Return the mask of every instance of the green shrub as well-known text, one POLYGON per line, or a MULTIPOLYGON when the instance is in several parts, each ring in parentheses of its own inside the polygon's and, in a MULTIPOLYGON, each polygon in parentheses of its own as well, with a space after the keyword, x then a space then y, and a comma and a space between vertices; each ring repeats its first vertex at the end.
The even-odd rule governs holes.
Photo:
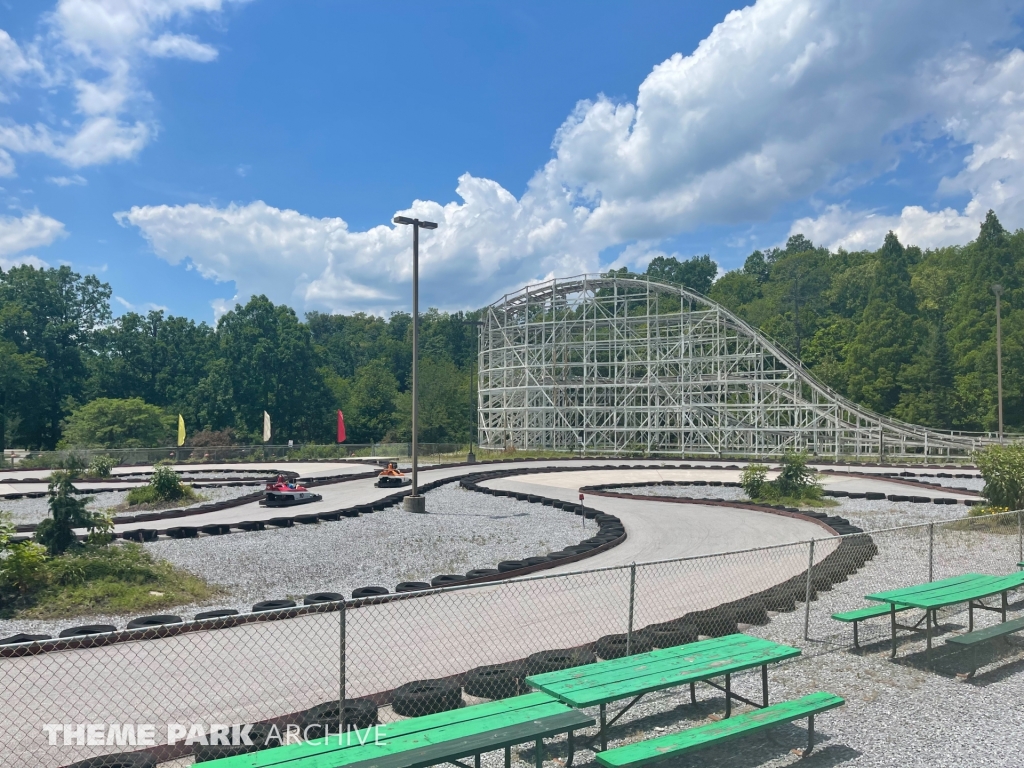
POLYGON ((991 505, 997 507, 1004 507, 1010 510, 1024 509, 1024 443, 1014 443, 1007 445, 994 445, 976 453, 975 459, 985 483, 982 493, 991 505))
POLYGON ((50 516, 38 525, 35 534, 36 541, 45 546, 51 555, 58 555, 78 544, 74 529, 85 528, 91 536, 99 528, 109 533, 109 517, 87 511, 85 500, 75 497, 76 490, 73 484, 74 472, 67 470, 58 470, 51 475, 49 487, 49 502, 50 516))
POLYGON ((760 464, 751 464, 743 469, 741 476, 741 486, 749 498, 753 499, 762 498, 762 494, 767 481, 768 466, 760 464))
POLYGON ((108 456, 102 455, 95 456, 89 466, 89 475, 98 478, 109 478, 112 473, 112 469, 117 466, 118 462, 114 459, 108 456))
POLYGON ((11 545, 5 557, 0 562, 0 587, 5 591, 12 591, 24 595, 34 592, 47 583, 47 552, 45 547, 34 542, 28 541, 11 545))
POLYGON ((182 483, 174 470, 167 466, 156 466, 148 485, 130 489, 126 500, 130 507, 142 504, 152 504, 193 499, 197 496, 191 487, 182 483))

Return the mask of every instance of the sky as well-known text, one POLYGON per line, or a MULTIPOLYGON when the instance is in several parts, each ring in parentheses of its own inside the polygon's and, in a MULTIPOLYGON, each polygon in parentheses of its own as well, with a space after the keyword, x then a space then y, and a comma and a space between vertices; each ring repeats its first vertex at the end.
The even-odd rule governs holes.
POLYGON ((1024 226, 1024 1, 900 0, 760 0, 754 4, 647 0, 563 2, 263 0, 0 0, 0 267, 67 265, 111 284, 116 313, 157 309, 209 322, 258 293, 303 312, 407 312, 411 302, 411 232, 390 222, 399 213, 438 222, 421 240, 421 304, 446 310, 477 309, 528 283, 624 266, 640 272, 655 255, 711 255, 722 271, 737 268, 752 250, 780 245, 795 232, 833 249, 877 249, 887 231, 924 248, 967 243, 991 207, 1009 230, 1024 226))

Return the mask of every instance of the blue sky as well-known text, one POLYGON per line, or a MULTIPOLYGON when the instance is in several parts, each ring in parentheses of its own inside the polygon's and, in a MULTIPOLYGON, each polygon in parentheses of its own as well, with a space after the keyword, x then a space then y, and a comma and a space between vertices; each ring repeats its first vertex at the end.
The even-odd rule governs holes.
POLYGON ((967 241, 990 206, 1010 228, 1024 225, 1024 72, 1017 3, 845 3, 822 0, 770 0, 751 7, 711 2, 441 2, 436 4, 261 0, 62 0, 58 2, 0 2, 0 201, 0 265, 69 263, 80 272, 96 272, 114 288, 116 310, 158 308, 207 320, 256 292, 303 310, 387 312, 408 307, 408 234, 388 225, 396 211, 440 219, 441 229, 424 239, 423 283, 425 303, 449 309, 476 308, 529 281, 625 264, 640 270, 653 255, 710 253, 723 269, 736 268, 753 248, 775 245, 797 230, 831 247, 877 247, 888 228, 924 247, 967 241))

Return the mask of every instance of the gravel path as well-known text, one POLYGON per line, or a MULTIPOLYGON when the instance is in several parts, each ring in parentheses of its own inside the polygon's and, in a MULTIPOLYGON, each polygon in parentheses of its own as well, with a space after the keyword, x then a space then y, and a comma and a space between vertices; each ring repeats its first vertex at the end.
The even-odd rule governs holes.
MULTIPOLYGON (((246 611, 257 601, 289 597, 300 602, 303 595, 319 591, 350 592, 359 586, 378 585, 392 589, 401 581, 424 581, 443 573, 464 573, 473 568, 495 567, 498 561, 548 554, 596 534, 598 526, 570 513, 537 504, 469 492, 453 484, 428 492, 430 515, 407 514, 398 506, 370 515, 314 525, 189 540, 164 540, 144 545, 153 554, 225 588, 229 594, 214 601, 215 606, 246 611)), ((96 615, 72 620, 34 621, 0 621, 0 636, 23 632, 54 634, 67 627, 90 623, 125 624, 125 617, 96 615)), ((187 605, 165 610, 185 617, 210 606, 187 605)), ((214 490, 243 491, 239 488, 214 490)))
MULTIPOLYGON (((48 498, 0 500, 0 509, 11 513, 14 524, 21 525, 38 523, 48 516, 48 498)), ((204 499, 185 506, 196 506, 203 503, 213 502, 236 498, 259 490, 259 486, 243 486, 241 487, 222 487, 218 488, 204 487, 196 490, 204 499)), ((128 490, 93 494, 83 494, 82 497, 88 499, 88 508, 93 511, 111 510, 125 501, 128 490)), ((122 517, 131 514, 129 510, 117 510, 112 513, 122 517)))

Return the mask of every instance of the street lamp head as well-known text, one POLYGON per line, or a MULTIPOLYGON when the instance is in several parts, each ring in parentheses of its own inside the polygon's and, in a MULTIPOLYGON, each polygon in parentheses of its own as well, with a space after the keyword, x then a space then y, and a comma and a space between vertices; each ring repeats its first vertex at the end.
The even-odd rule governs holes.
POLYGON ((991 286, 992 291, 996 296, 1000 296, 1004 290, 1000 283, 996 283, 991 286))
POLYGON ((423 229, 428 229, 432 230, 437 228, 437 223, 415 219, 403 216, 397 216, 393 218, 393 223, 404 225, 415 225, 423 229))

